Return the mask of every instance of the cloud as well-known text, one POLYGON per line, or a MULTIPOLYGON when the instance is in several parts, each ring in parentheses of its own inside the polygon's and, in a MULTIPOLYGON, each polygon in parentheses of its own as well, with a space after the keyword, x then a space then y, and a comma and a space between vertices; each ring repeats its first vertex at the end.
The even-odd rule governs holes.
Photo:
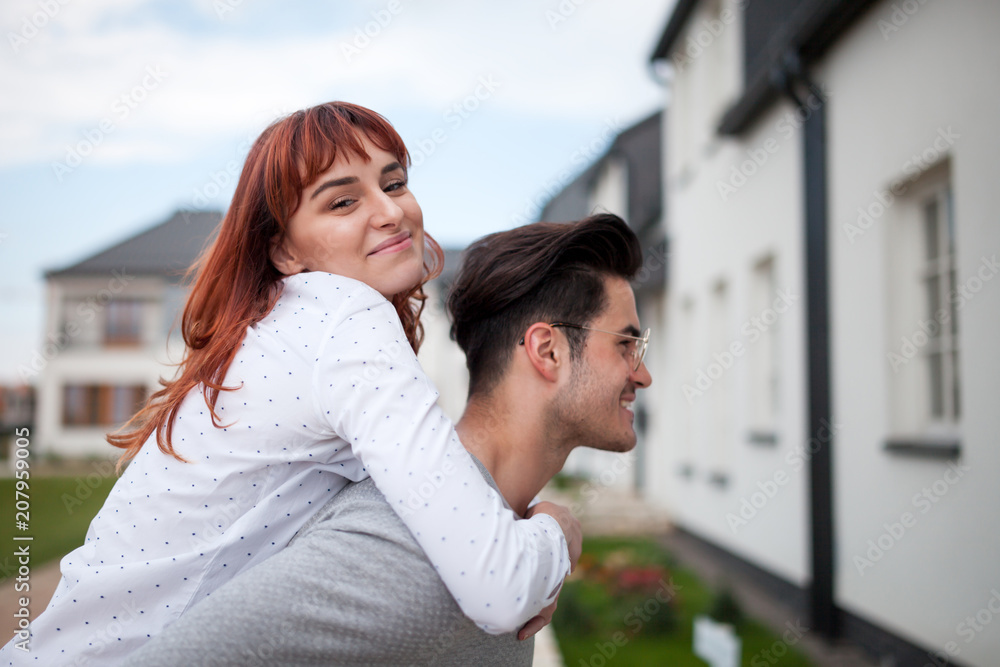
MULTIPOLYGON (((93 160, 127 159, 131 154, 181 160, 215 137, 256 132, 278 115, 329 99, 363 100, 375 108, 405 108, 439 115, 472 92, 481 76, 492 76, 502 84, 491 103, 497 110, 550 122, 611 118, 626 108, 652 108, 661 95, 644 70, 662 11, 652 11, 644 1, 535 3, 524 0, 503 5, 471 5, 453 0, 424 5, 400 0, 400 10, 385 23, 387 3, 370 3, 354 11, 321 9, 329 30, 311 28, 303 33, 254 29, 250 3, 240 3, 221 21, 207 0, 176 6, 179 16, 167 21, 153 11, 158 4, 141 0, 67 1, 30 42, 0 65, 0 89, 15 92, 0 99, 0 166, 54 160, 108 118, 117 128, 93 160), (149 67, 166 73, 161 82, 122 114, 121 106, 147 77, 149 67), (129 151, 120 143, 140 134, 142 147, 129 151), (545 12, 554 12, 562 18, 555 26, 545 12), (576 8, 568 15, 559 14, 559 7, 576 8)), ((10 29, 40 10, 39 0, 16 0, 4 6, 0 21, 10 29)))

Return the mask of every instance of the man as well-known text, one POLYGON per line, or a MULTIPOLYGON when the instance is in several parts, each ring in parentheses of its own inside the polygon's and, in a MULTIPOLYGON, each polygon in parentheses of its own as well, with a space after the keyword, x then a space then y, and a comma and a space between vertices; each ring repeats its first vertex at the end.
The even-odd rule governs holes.
MULTIPOLYGON (((469 248, 448 300, 454 338, 466 354, 470 377, 469 402, 456 428, 463 444, 480 463, 481 471, 519 516, 530 515, 529 503, 578 445, 625 453, 636 445, 631 406, 637 390, 652 382, 642 359, 649 333, 640 331, 630 280, 642 264, 638 240, 620 218, 601 214, 573 224, 539 223, 484 237, 469 248)), ((533 640, 524 640, 550 620, 551 608, 516 633, 489 636, 463 615, 408 530, 369 479, 342 491, 309 521, 285 550, 223 585, 128 659, 125 665, 315 665, 319 664, 450 665, 531 665, 533 640)), ((448 469, 426 486, 447 483, 448 469)), ((406 511, 420 510, 419 498, 406 511)))

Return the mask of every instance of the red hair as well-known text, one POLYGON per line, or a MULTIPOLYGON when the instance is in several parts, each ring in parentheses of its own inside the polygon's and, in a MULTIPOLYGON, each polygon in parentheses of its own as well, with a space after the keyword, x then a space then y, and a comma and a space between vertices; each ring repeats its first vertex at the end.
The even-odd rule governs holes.
MULTIPOLYGON (((249 326, 260 320, 271 310, 280 295, 283 277, 270 260, 271 244, 282 241, 290 218, 298 207, 303 190, 331 167, 341 151, 370 160, 362 145, 363 138, 395 156, 401 165, 410 166, 410 157, 400 137, 384 117, 363 107, 341 102, 331 102, 294 113, 270 125, 251 147, 229 208, 214 242, 187 272, 196 277, 185 307, 181 327, 186 347, 179 378, 159 381, 163 386, 119 432, 106 436, 109 443, 124 450, 118 467, 132 459, 155 430, 158 449, 183 461, 171 444, 173 421, 186 394, 199 385, 216 427, 223 426, 215 410, 219 392, 238 389, 221 384, 249 326)), ((422 285, 441 273, 444 252, 427 234, 423 280, 412 288, 391 298, 414 352, 424 337, 420 317, 426 297, 422 285)))

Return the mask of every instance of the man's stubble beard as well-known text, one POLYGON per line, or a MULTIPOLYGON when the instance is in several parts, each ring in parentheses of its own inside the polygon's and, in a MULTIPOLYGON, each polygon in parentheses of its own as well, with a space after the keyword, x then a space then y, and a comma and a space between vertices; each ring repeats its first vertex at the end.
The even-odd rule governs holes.
POLYGON ((596 375, 582 359, 573 359, 570 387, 552 402, 546 422, 547 431, 551 436, 553 447, 564 457, 575 447, 587 447, 599 450, 619 453, 631 451, 636 445, 634 430, 630 438, 618 431, 618 403, 627 383, 623 382, 612 397, 610 389, 603 397, 600 390, 600 382, 596 375), (610 409, 609 401, 615 408, 609 412, 615 420, 613 424, 602 423, 599 416, 594 416, 594 407, 610 409))

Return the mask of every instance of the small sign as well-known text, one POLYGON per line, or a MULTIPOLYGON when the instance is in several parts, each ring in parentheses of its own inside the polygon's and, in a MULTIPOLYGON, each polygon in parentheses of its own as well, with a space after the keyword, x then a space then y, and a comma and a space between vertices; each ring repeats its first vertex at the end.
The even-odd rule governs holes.
POLYGON ((727 624, 721 624, 706 616, 697 616, 694 621, 694 632, 693 641, 694 653, 699 657, 708 662, 711 667, 739 667, 741 656, 741 640, 735 633, 733 627, 727 624))

